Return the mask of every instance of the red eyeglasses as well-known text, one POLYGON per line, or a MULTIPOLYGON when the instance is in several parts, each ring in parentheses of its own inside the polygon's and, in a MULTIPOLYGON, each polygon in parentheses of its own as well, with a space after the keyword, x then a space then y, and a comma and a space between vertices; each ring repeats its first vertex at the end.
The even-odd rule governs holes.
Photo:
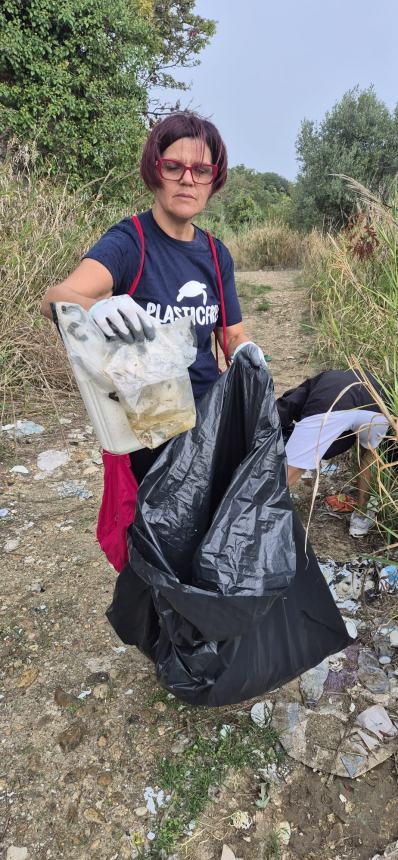
POLYGON ((163 158, 156 160, 156 167, 162 179, 174 181, 180 181, 187 170, 191 173, 192 180, 196 184, 211 184, 216 178, 218 171, 218 165, 200 162, 195 163, 191 165, 186 165, 179 161, 163 158))

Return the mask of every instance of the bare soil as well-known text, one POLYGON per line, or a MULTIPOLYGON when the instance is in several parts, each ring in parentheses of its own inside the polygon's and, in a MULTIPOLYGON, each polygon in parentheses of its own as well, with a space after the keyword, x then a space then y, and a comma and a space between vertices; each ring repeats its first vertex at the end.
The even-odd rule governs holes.
MULTIPOLYGON (((184 706, 160 693, 151 664, 135 649, 122 646, 104 616, 112 597, 115 575, 95 542, 95 526, 102 488, 102 469, 97 463, 98 447, 79 400, 61 398, 53 406, 37 402, 17 413, 15 418, 32 418, 45 426, 43 435, 15 439, 1 433, 4 491, 1 504, 11 512, 0 521, 0 545, 2 549, 0 714, 1 726, 0 792, 0 840, 6 860, 45 860, 49 858, 113 860, 143 856, 162 812, 152 817, 145 808, 144 788, 157 786, 157 761, 202 731, 204 735, 236 714, 249 721, 250 704, 210 711, 184 706), (71 457, 66 465, 49 475, 37 470, 37 454, 50 448, 67 449, 71 457), (59 497, 59 487, 68 481, 82 481, 91 498, 59 497), (27 476, 9 472, 15 464, 28 467, 27 476)), ((219 790, 213 794, 190 837, 182 837, 173 856, 195 860, 219 860, 226 842, 240 859, 284 856, 288 860, 368 860, 398 837, 397 774, 393 758, 358 780, 344 780, 319 774, 286 758, 265 811, 255 807, 260 777, 252 768, 229 772, 219 790), (235 810, 247 810, 253 822, 248 830, 235 830, 230 821, 235 810), (290 845, 281 848, 274 836, 283 821, 291 827, 290 845)), ((310 363, 311 337, 303 327, 307 307, 305 291, 297 286, 295 272, 240 272, 238 282, 272 286, 265 294, 271 305, 268 311, 255 310, 260 301, 257 294, 246 317, 247 333, 272 356, 271 367, 277 395, 315 370, 310 363)), ((309 532, 316 554, 344 562, 361 553, 369 554, 382 543, 377 534, 356 543, 348 536, 346 520, 328 517, 321 502, 323 496, 349 486, 352 472, 347 458, 333 479, 322 477, 309 532)), ((366 610, 367 631, 389 613, 397 616, 397 609, 385 597, 366 610)), ((296 506, 306 523, 313 489, 302 482, 297 492, 296 506)), ((297 680, 269 697, 301 701, 297 680)), ((167 858, 153 842, 151 857, 167 858)))

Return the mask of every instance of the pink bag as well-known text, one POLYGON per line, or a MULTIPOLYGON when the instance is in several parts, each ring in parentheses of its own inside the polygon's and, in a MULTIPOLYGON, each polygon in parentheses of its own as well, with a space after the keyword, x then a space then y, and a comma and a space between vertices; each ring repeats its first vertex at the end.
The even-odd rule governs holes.
MULTIPOLYGON (((133 521, 135 514, 138 484, 131 468, 130 454, 118 455, 103 451, 104 479, 103 495, 98 518, 96 535, 101 548, 114 568, 120 572, 128 561, 127 530, 133 521)), ((208 233, 209 242, 215 266, 220 299, 223 333, 223 350, 227 357, 226 318, 221 276, 215 246, 212 236, 208 233)), ((139 269, 131 287, 129 291, 131 297, 139 284, 144 264, 145 248, 143 232, 138 216, 134 215, 132 219, 137 229, 141 244, 141 256, 139 269)))

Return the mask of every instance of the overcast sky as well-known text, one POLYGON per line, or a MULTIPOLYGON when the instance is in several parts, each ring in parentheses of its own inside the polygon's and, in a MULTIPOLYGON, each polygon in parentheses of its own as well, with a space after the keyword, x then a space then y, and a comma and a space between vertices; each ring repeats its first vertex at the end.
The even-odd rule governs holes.
POLYGON ((201 62, 198 67, 178 72, 179 79, 192 82, 191 92, 181 96, 182 106, 188 106, 213 119, 223 135, 228 148, 230 165, 242 163, 259 171, 275 171, 290 179, 296 176, 295 142, 303 117, 320 121, 347 90, 358 84, 362 90, 373 83, 377 94, 392 110, 398 101, 398 0, 267 0, 197 0, 196 13, 218 20, 217 31, 208 48, 200 56, 201 62))

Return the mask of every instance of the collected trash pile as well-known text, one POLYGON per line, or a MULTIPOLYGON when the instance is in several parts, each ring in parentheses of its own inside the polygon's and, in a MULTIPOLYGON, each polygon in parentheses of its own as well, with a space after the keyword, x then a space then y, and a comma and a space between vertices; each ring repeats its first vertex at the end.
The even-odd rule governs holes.
POLYGON ((300 685, 302 703, 276 701, 272 714, 272 722, 288 755, 314 769, 345 777, 356 778, 398 752, 398 608, 392 598, 386 616, 386 601, 381 598, 386 594, 398 596, 398 565, 394 564, 383 566, 371 560, 356 560, 344 564, 328 559, 320 562, 320 566, 332 594, 342 613, 350 634, 356 641, 340 652, 330 656, 301 676, 300 685))

